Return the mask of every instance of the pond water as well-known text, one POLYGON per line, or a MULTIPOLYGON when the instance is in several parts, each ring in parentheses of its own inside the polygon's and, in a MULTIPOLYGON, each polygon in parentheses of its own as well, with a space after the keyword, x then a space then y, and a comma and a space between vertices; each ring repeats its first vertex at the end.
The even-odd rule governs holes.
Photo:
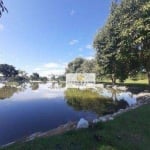
POLYGON ((130 106, 136 104, 137 100, 136 102, 136 97, 130 92, 125 91, 121 90, 117 90, 112 88, 98 88, 98 92, 99 94, 104 96, 105 97, 111 98, 113 101, 119 101, 123 100, 130 106))
POLYGON ((18 86, 20 87, 7 87, 5 86, 0 88, 0 145, 2 145, 24 137, 28 136, 33 133, 42 131, 46 131, 57 127, 62 124, 64 124, 70 121, 76 121, 83 117, 87 119, 91 119, 97 117, 96 113, 88 111, 77 111, 72 107, 67 104, 65 99, 64 98, 64 89, 59 88, 56 84, 54 89, 54 87, 51 83, 45 84, 39 84, 35 83, 37 84, 18 86))
MULTIPOLYGON (((21 139, 30 135, 36 132, 43 132, 57 127, 70 121, 77 121, 81 118, 84 118, 88 120, 91 120, 98 117, 100 115, 99 110, 103 107, 98 107, 102 104, 97 105, 97 102, 92 102, 96 104, 92 104, 85 101, 84 103, 76 102, 76 104, 70 104, 64 97, 64 88, 60 88, 57 83, 55 85, 51 83, 43 84, 34 83, 30 84, 26 84, 16 87, 5 86, 1 86, 0 91, 0 146, 16 140, 21 139), (78 107, 79 105, 79 109, 77 109, 78 107)), ((102 89, 98 89, 99 92, 106 97, 113 98, 115 102, 117 100, 112 97, 112 92, 109 90, 102 89)), ((116 95, 115 97, 122 99, 123 97, 116 95)))

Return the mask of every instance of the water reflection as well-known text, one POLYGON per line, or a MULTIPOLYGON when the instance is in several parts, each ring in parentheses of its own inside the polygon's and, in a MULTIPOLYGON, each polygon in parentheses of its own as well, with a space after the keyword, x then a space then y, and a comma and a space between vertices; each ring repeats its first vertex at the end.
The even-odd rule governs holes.
POLYGON ((112 97, 114 97, 114 93, 113 95, 111 92, 110 97, 108 97, 100 95, 97 96, 95 92, 90 92, 90 94, 87 93, 87 90, 80 90, 68 89, 65 93, 65 97, 67 101, 67 104, 74 108, 75 110, 80 111, 90 111, 95 113, 99 115, 114 113, 115 112, 122 108, 123 109, 129 106, 127 102, 123 100, 117 101, 112 100, 112 97), (92 94, 95 94, 95 96, 93 95, 92 97, 92 94), (89 95, 89 96, 85 96, 87 95, 89 95), (86 92, 86 95, 85 94, 86 92))
POLYGON ((0 88, 0 100, 2 100, 10 98, 16 93, 18 93, 25 90, 26 88, 26 84, 22 84, 17 86, 12 85, 14 86, 10 86, 4 85, 4 86, 0 88))
POLYGON ((0 89, 0 99, 3 100, 7 98, 9 98, 13 96, 14 94, 15 93, 19 90, 15 87, 5 86, 1 88, 0 89))
POLYGON ((43 84, 40 83, 38 89, 36 90, 32 90, 31 86, 32 85, 28 84, 25 85, 25 89, 20 86, 16 88, 16 90, 13 95, 9 98, 4 100, 5 101, 0 101, 0 145, 6 144, 13 141, 30 135, 36 132, 43 132, 57 127, 70 121, 76 121, 83 117, 83 118, 87 119, 91 119, 91 120, 97 117, 97 114, 90 112, 77 111, 75 110, 67 104, 65 99, 64 98, 64 89, 60 88, 50 88, 52 84, 51 83, 43 84), (14 129, 15 126, 15 131, 14 129))
POLYGON ((98 90, 97 90, 99 94, 105 97, 112 98, 113 101, 118 101, 123 100, 127 102, 129 106, 130 106, 136 103, 136 97, 130 92, 119 90, 111 88, 98 88, 98 90))
POLYGON ((4 86, 0 88, 0 99, 6 99, 0 102, 0 145, 5 144, 29 135, 36 132, 44 131, 55 128, 62 124, 66 123, 69 121, 77 121, 82 117, 86 119, 91 120, 103 114, 107 113, 111 113, 121 108, 125 108, 128 104, 124 100, 120 100, 125 98, 133 98, 132 94, 114 90, 108 89, 98 89, 98 93, 104 97, 100 99, 91 98, 89 97, 85 99, 80 100, 76 98, 71 99, 71 98, 66 97, 66 100, 64 97, 64 88, 59 87, 58 83, 53 83, 49 82, 45 84, 37 83, 25 84, 14 86, 4 86), (127 97, 126 95, 127 93, 129 97, 128 97, 127 97))
POLYGON ((39 87, 39 83, 35 82, 31 83, 31 86, 30 86, 32 90, 37 90, 39 87))

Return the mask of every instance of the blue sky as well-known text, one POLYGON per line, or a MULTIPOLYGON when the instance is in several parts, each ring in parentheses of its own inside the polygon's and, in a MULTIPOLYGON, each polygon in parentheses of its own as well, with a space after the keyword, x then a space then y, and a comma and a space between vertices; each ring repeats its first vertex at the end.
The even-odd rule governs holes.
POLYGON ((18 69, 24 70, 31 74, 33 72, 37 72, 43 75, 52 74, 50 73, 58 74, 63 73, 65 67, 67 63, 71 61, 75 58, 81 56, 81 57, 90 58, 94 56, 94 51, 92 48, 92 43, 97 30, 102 27, 105 23, 107 19, 110 9, 111 0, 41 0, 43 1, 37 0, 26 1, 18 0, 3 0, 10 13, 5 13, 0 20, 0 63, 5 63, 13 65, 18 69))

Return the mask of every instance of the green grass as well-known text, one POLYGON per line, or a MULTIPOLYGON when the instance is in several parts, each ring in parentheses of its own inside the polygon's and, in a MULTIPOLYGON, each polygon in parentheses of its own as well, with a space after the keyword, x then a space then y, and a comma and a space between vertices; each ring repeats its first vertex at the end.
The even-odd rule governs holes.
POLYGON ((71 131, 64 134, 50 137, 42 138, 38 138, 35 140, 25 143, 18 143, 9 147, 3 149, 6 150, 149 150, 150 148, 150 104, 147 104, 137 109, 123 114, 119 116, 112 121, 104 123, 99 123, 95 125, 95 126, 88 129, 83 129, 76 131, 71 131))
POLYGON ((126 79, 124 83, 131 84, 148 84, 148 79, 139 80, 127 79, 127 81, 126 79))
MULTIPOLYGON (((148 83, 148 79, 140 79, 136 80, 129 78, 127 79, 126 79, 124 83, 119 82, 117 79, 116 84, 116 85, 121 86, 126 86, 130 92, 131 91, 132 93, 136 93, 136 94, 140 92, 146 91, 150 91, 150 87, 148 83)), ((108 85, 112 84, 111 80, 108 79, 107 81, 106 79, 100 82, 96 82, 98 83, 102 83, 106 85, 108 85)))
MULTIPOLYGON (((116 80, 116 83, 119 84, 143 84, 148 85, 148 79, 139 79, 135 80, 131 78, 129 78, 125 80, 124 83, 119 82, 119 80, 116 80)), ((105 79, 97 82, 100 83, 98 82, 106 83, 110 83, 111 85, 112 81, 109 79, 105 79)))
POLYGON ((86 111, 90 111, 95 113, 99 115, 108 114, 115 112, 119 109, 124 108, 128 105, 127 104, 125 101, 114 101, 110 98, 107 98, 99 94, 91 89, 86 89, 82 90, 78 89, 67 89, 65 92, 65 99, 67 100, 67 104, 74 108, 75 110, 86 111))
POLYGON ((96 100, 107 99, 104 97, 99 95, 97 92, 93 91, 91 90, 93 89, 86 89, 82 90, 78 89, 67 89, 65 92, 65 97, 68 99, 84 100, 88 99, 92 100, 96 100))

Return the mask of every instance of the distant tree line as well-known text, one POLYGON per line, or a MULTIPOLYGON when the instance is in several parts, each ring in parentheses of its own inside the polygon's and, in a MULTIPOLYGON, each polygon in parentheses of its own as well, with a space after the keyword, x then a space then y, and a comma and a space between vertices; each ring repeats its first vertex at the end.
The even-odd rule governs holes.
POLYGON ((30 76, 28 76, 26 72, 21 70, 17 70, 14 66, 6 64, 0 64, 0 74, 4 75, 3 76, 3 80, 13 82, 13 81, 22 83, 23 82, 27 82, 31 80, 37 81, 41 81, 44 82, 48 81, 48 78, 46 77, 40 77, 38 73, 34 73, 30 76))
POLYGON ((30 79, 34 81, 38 81, 47 82, 48 80, 48 78, 46 77, 39 77, 41 76, 37 73, 33 73, 30 77, 30 79))

